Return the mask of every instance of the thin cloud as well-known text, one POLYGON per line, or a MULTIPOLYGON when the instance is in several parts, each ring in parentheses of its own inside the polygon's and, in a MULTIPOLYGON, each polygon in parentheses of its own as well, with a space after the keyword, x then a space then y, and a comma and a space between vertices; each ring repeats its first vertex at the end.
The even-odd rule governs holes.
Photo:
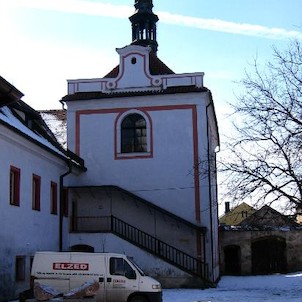
MULTIPOLYGON (((167 12, 157 12, 162 23, 170 24, 195 28, 200 29, 233 34, 260 37, 270 39, 295 39, 302 40, 302 33, 297 31, 291 31, 280 28, 271 28, 259 25, 232 22, 216 19, 199 18, 174 14, 167 12)), ((104 2, 96 2, 80 0, 7 0, 7 5, 11 5, 21 7, 38 8, 38 9, 58 11, 69 13, 75 13, 88 15, 101 16, 116 18, 128 18, 134 11, 133 7, 122 5, 115 5, 104 2)))
POLYGON ((179 25, 196 28, 227 33, 244 35, 253 36, 272 39, 287 39, 289 38, 302 39, 302 33, 295 31, 290 31, 280 28, 271 28, 259 25, 248 24, 225 21, 217 19, 209 19, 192 17, 175 14, 165 12, 161 12, 157 14, 161 17, 161 22, 171 24, 179 25))

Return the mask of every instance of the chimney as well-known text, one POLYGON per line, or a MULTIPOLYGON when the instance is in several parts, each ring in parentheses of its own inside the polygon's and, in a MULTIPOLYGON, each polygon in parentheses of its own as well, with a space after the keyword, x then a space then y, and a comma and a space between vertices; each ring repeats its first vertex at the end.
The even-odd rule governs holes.
POLYGON ((230 202, 225 202, 225 214, 229 212, 230 212, 230 202))

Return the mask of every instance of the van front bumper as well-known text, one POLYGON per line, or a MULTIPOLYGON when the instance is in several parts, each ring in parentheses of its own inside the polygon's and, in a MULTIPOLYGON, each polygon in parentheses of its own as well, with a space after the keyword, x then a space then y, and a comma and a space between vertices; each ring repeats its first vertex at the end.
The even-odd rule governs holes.
POLYGON ((162 302, 162 291, 158 292, 150 292, 146 293, 148 298, 148 301, 151 302, 162 302))

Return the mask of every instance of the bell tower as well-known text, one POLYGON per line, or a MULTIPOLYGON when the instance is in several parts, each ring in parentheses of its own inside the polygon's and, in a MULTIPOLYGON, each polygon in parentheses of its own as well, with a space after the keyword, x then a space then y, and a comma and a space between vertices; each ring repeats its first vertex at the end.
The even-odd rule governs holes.
POLYGON ((129 18, 132 24, 132 42, 131 44, 135 45, 146 46, 150 46, 152 50, 156 55, 158 46, 156 35, 156 23, 159 19, 157 15, 153 13, 152 9, 153 7, 153 0, 136 0, 134 5, 136 10, 134 14, 129 18))

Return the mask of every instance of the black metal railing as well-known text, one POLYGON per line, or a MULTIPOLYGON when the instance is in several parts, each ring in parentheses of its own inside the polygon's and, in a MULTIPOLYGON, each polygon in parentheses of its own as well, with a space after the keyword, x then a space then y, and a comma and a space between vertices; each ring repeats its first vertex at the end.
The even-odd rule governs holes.
POLYGON ((113 216, 107 216, 103 217, 76 217, 72 218, 71 232, 111 232, 118 236, 147 251, 171 264, 192 275, 197 276, 205 280, 208 280, 208 269, 207 264, 200 260, 160 240, 153 236, 148 234, 129 224, 113 216))
POLYGON ((197 276, 207 279, 208 275, 207 265, 198 259, 193 257, 174 247, 148 234, 125 222, 111 215, 112 232, 121 237, 147 251, 191 274, 197 276))

